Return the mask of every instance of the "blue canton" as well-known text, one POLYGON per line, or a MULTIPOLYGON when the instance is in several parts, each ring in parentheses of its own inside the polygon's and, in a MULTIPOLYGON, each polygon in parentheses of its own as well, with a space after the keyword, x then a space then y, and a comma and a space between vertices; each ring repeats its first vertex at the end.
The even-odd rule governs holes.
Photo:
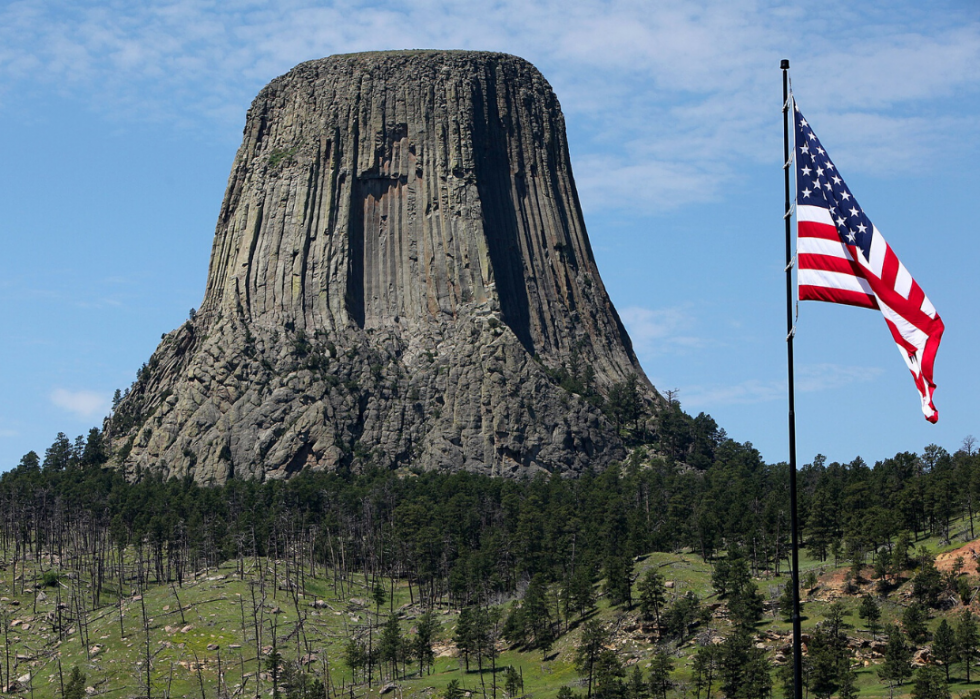
POLYGON ((873 233, 873 226, 843 180, 813 131, 794 102, 795 114, 797 191, 797 204, 816 206, 829 209, 842 242, 859 247, 865 258, 870 260, 870 250, 873 233))

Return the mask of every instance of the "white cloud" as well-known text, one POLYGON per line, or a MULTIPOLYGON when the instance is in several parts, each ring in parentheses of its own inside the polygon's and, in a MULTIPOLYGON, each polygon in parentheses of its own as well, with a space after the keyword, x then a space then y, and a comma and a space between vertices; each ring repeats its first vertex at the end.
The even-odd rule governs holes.
POLYGON ((742 404, 750 404, 781 399, 786 397, 786 382, 774 381, 747 380, 734 385, 724 386, 693 386, 681 390, 680 397, 683 406, 689 411, 695 408, 710 408, 721 405, 742 404))
POLYGON ((884 370, 879 367, 870 367, 848 366, 829 363, 822 363, 800 366, 796 371, 796 386, 798 391, 807 392, 812 392, 833 389, 857 383, 862 383, 872 381, 882 374, 884 370))
POLYGON ((712 200, 736 183, 744 163, 774 162, 779 156, 779 58, 792 58, 800 102, 841 164, 878 172, 886 154, 890 174, 901 175, 978 145, 977 119, 960 98, 976 95, 980 81, 980 23, 970 12, 955 5, 929 13, 910 2, 889 7, 887 11, 831 0, 806 11, 761 0, 541 0, 528 3, 515 0, 426 0, 392 7, 359 0, 218 3, 174 0, 115 5, 110 9, 96 3, 67 6, 54 0, 11 2, 0 13, 0 107, 49 88, 77 96, 112 119, 162 122, 237 140, 248 104, 261 85, 302 61, 342 52, 421 47, 499 50, 521 55, 535 63, 555 87, 576 134, 576 171, 586 204, 592 209, 656 209, 712 200))
POLYGON ((636 353, 642 355, 661 354, 664 350, 680 347, 690 348, 702 346, 704 341, 688 332, 694 323, 693 317, 686 311, 678 308, 658 309, 650 309, 633 306, 620 310, 620 316, 630 336, 636 353))
POLYGON ((79 391, 71 391, 61 388, 52 391, 50 398, 53 404, 72 413, 78 418, 87 419, 105 414, 109 407, 109 400, 102 394, 96 392, 83 390, 79 391))
MULTIPOLYGON (((762 381, 751 379, 734 385, 692 386, 681 390, 681 403, 689 410, 695 408, 699 409, 722 405, 752 404, 777 400, 786 400, 787 392, 785 380, 762 381)), ((797 366, 796 373, 796 392, 816 392, 835 389, 854 384, 872 381, 884 371, 877 367, 867 367, 849 366, 828 363, 797 366)))

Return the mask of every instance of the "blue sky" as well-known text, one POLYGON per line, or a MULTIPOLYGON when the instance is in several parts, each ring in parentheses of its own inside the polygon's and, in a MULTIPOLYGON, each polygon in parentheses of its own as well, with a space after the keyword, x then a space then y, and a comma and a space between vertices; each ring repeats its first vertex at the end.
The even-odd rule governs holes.
POLYGON ((531 60, 552 83, 565 112, 574 171, 599 269, 650 378, 659 389, 676 389, 686 411, 711 413, 733 438, 754 443, 769 462, 786 459, 785 334, 779 60, 790 58, 796 98, 858 200, 934 303, 948 328, 936 363, 938 426, 924 421, 911 379, 879 313, 824 304, 802 304, 796 343, 799 457, 802 464, 821 452, 833 460, 875 460, 935 443, 954 451, 968 434, 979 434, 977 271, 980 255, 973 212, 980 182, 976 167, 980 138, 980 11, 973 0, 889 3, 887 12, 864 2, 780 3, 746 1, 658 2, 579 0, 422 0, 400 5, 373 2, 61 2, 34 0, 0 6, 0 237, 0 471, 13 466, 30 448, 42 453, 60 430, 73 437, 102 422, 114 389, 128 387, 165 332, 179 325, 202 299, 215 221, 248 106, 262 85, 302 61, 342 52, 406 48, 455 48, 506 51, 531 60))

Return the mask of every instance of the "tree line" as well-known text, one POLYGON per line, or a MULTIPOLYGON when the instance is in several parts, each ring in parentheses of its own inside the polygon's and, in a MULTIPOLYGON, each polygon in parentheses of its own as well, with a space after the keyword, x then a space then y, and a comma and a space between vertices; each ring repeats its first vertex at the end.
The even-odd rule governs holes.
MULTIPOLYGON (((611 603, 640 607, 662 637, 682 638, 705 617, 701 601, 689 594, 668 602, 658 579, 635 580, 634 560, 648 552, 690 550, 716 565, 715 586, 741 631, 728 639, 732 671, 755 672, 749 631, 761 613, 762 597, 750 578, 786 570, 789 551, 788 466, 765 463, 753 445, 730 440, 708 415, 687 416, 673 399, 661 417, 656 444, 635 446, 626 461, 570 479, 547 473, 526 481, 496 479, 478 474, 375 469, 301 473, 286 481, 231 481, 219 486, 202 486, 189 479, 164 480, 151 472, 132 483, 111 467, 103 434, 96 428, 72 441, 60 433, 42 457, 30 451, 16 467, 0 476, 0 553, 16 570, 26 562, 80 572, 65 593, 62 628, 74 623, 84 637, 88 613, 115 602, 121 607, 123 595, 156 583, 178 588, 197 571, 235 560, 243 574, 248 563, 266 557, 289 589, 304 594, 308 578, 326 579, 340 597, 365 584, 383 591, 406 585, 412 602, 425 610, 444 605, 464 610, 455 638, 466 663, 493 664, 497 638, 546 653, 557 637, 589 619, 600 579, 611 603), (501 602, 516 597, 522 601, 503 614, 501 602)), ((828 463, 820 455, 800 470, 798 481, 803 543, 816 558, 850 562, 856 570, 869 562, 884 582, 915 563, 915 543, 924 535, 950 539, 952 521, 964 517, 972 537, 980 485, 980 458, 970 437, 954 454, 932 444, 920 454, 904 452, 869 466, 859 457, 848 463, 828 463)), ((357 638, 347 650, 350 669, 364 679, 407 672, 410 658, 418 662, 420 674, 430 663, 423 640, 401 638, 378 621, 378 647, 361 648, 357 638)), ((949 588, 923 565, 918 573, 924 606, 937 605, 949 588)), ((581 668, 606 668, 623 688, 631 682, 597 657, 581 668)), ((727 661, 705 657, 700 660, 708 676, 727 661)), ((421 637, 434 633, 422 623, 421 637)))

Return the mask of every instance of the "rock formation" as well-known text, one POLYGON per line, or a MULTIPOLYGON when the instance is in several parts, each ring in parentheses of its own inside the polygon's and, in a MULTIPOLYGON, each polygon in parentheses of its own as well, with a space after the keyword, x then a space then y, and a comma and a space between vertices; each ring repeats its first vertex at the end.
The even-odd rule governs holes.
POLYGON ((236 155, 216 228, 204 301, 195 317, 166 336, 106 425, 120 464, 132 477, 152 469, 205 482, 287 476, 303 469, 386 467, 466 469, 502 475, 524 475, 541 469, 570 475, 624 456, 623 447, 595 398, 634 373, 641 397, 652 407, 663 401, 644 376, 595 266, 571 172, 563 119, 557 98, 542 75, 526 61, 506 54, 446 51, 406 51, 341 55, 301 64, 263 89, 248 112, 242 145, 236 155))

